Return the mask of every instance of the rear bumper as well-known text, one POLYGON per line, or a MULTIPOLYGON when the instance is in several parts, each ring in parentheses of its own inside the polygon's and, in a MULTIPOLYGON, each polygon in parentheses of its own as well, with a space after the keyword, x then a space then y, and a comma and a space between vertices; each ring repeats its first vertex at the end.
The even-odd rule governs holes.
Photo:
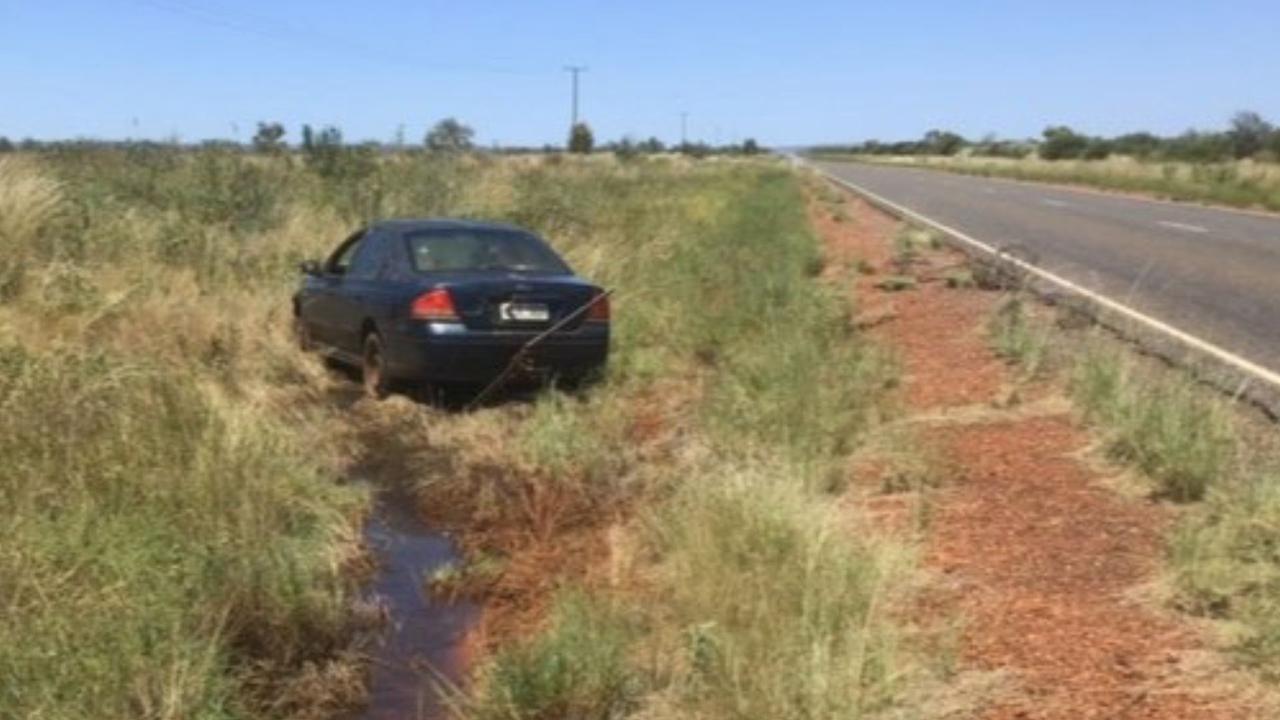
MULTIPOLYGON (((519 349, 536 336, 536 332, 494 332, 458 330, 435 332, 424 325, 417 325, 405 333, 389 335, 385 340, 389 372, 399 380, 429 382, 488 383, 506 368, 519 349)), ((574 330, 558 332, 546 337, 531 349, 527 356, 527 367, 538 375, 580 376, 606 364, 609 345, 609 325, 600 323, 584 323, 574 330)))

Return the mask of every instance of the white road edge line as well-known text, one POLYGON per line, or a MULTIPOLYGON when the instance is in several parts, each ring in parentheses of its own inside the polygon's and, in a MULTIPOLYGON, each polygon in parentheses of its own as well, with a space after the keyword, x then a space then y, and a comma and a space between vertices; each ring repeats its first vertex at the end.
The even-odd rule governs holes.
POLYGON ((1212 356, 1242 372, 1265 382, 1280 389, 1280 374, 1252 362, 1220 347, 1077 284, 1069 280, 1012 256, 1002 253, 996 248, 942 223, 886 199, 856 184, 833 175, 813 165, 808 165, 823 176, 897 212, 902 216, 924 225, 932 227, 956 239, 1069 291, 1082 296, 1108 309, 1175 339, 1194 349, 1212 356))
POLYGON ((1064 201, 1048 198, 1041 198, 1041 203, 1049 206, 1062 208, 1069 207, 1070 203, 1064 201))
POLYGON ((1201 234, 1210 232, 1207 228, 1201 226, 1177 222, 1171 221, 1157 221, 1157 224, 1168 228, 1201 234))

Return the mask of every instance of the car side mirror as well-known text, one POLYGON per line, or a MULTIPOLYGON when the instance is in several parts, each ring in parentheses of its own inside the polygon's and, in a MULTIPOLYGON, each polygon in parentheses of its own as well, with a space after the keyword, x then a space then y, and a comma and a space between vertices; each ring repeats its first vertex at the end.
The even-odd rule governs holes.
POLYGON ((309 259, 301 262, 298 267, 301 272, 306 275, 317 276, 322 274, 322 267, 318 260, 309 259))

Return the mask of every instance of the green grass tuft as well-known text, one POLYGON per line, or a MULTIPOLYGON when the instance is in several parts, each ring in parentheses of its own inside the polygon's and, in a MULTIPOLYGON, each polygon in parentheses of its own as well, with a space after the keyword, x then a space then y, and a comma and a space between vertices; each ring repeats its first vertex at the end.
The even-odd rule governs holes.
POLYGON ((471 703, 463 699, 459 704, 461 713, 477 720, 558 720, 565 718, 588 720, 609 720, 625 716, 637 707, 642 685, 629 660, 628 649, 636 631, 626 616, 602 600, 577 592, 565 592, 555 601, 547 629, 529 641, 503 648, 488 664, 478 682, 482 689, 471 703))
POLYGON ((1229 471, 1238 451, 1238 440, 1229 412, 1221 402, 1207 397, 1188 379, 1167 380, 1140 375, 1135 365, 1121 355, 1096 349, 1084 354, 1076 367, 1071 385, 1073 395, 1084 409, 1087 418, 1100 424, 1108 436, 1108 450, 1113 457, 1134 464, 1159 484, 1161 493, 1174 500, 1184 502, 1201 499, 1212 485, 1229 471))
POLYGON ((1048 345, 1048 329, 1038 327, 1029 319, 1024 299, 1016 295, 1006 298, 996 310, 988 322, 988 331, 993 350, 1003 359, 1020 367, 1027 377, 1034 377, 1042 373, 1045 368, 1048 345))
POLYGON ((1210 494, 1206 507, 1181 524, 1171 546, 1171 561, 1182 607, 1194 613, 1232 621, 1239 626, 1234 643, 1241 656, 1270 682, 1280 679, 1280 494, 1280 477, 1273 471, 1262 470, 1245 479, 1210 494))

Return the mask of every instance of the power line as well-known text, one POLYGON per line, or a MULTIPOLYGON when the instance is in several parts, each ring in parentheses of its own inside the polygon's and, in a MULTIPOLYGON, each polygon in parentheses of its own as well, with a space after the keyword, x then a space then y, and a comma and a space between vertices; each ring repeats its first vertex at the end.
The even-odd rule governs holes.
POLYGON ((563 68, 572 75, 571 117, 571 130, 578 125, 579 80, 579 74, 588 70, 587 66, 580 66, 568 65, 563 68))

